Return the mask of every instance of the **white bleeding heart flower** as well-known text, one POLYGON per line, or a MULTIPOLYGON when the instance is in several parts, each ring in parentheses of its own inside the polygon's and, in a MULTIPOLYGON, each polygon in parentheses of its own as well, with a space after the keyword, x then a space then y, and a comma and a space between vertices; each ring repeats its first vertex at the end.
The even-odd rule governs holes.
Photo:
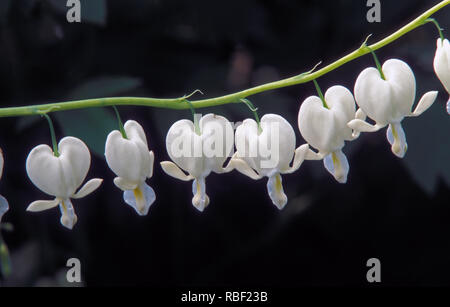
POLYGON ((224 117, 212 114, 207 114, 198 121, 198 126, 189 120, 179 120, 172 125, 167 134, 166 141, 166 148, 170 158, 175 162, 167 161, 161 162, 162 169, 169 175, 175 178, 185 181, 194 180, 192 188, 194 197, 193 195, 192 203, 197 210, 202 211, 209 205, 209 198, 206 192, 205 179, 211 172, 220 173, 228 172, 232 170, 231 166, 223 167, 225 160, 231 155, 234 145, 233 128, 230 122, 224 117), (187 176, 182 170, 188 173, 187 176))
POLYGON ((323 159, 325 167, 334 177, 339 182, 344 184, 347 180, 347 176, 349 169, 349 165, 346 157, 342 151, 346 141, 354 140, 359 134, 353 134, 352 129, 347 126, 347 123, 355 118, 365 119, 365 116, 361 111, 355 112, 355 102, 352 93, 345 87, 339 85, 328 88, 324 96, 327 107, 324 106, 321 99, 317 96, 311 96, 305 99, 301 105, 298 116, 298 127, 303 137, 310 145, 318 150, 317 154, 309 150, 306 159, 323 159))
POLYGON ((53 151, 48 145, 42 144, 35 147, 29 154, 26 161, 26 168, 28 176, 35 186, 45 193, 56 198, 50 201, 46 200, 40 200, 32 202, 28 207, 27 211, 37 212, 53 208, 59 205, 61 213, 61 224, 71 230, 76 223, 77 218, 70 198, 81 198, 86 196, 98 188, 102 182, 102 179, 96 178, 90 180, 76 192, 84 181, 90 167, 91 158, 88 148, 80 139, 73 137, 65 137, 59 142, 58 147, 59 156, 55 156, 53 151))
POLYGON ((401 123, 404 117, 411 116, 418 116, 430 107, 435 100, 438 93, 437 91, 432 91, 425 93, 419 101, 414 111, 412 112, 412 107, 415 100, 416 90, 416 83, 414 75, 410 67, 403 61, 396 59, 389 59, 382 66, 382 70, 386 80, 383 80, 379 72, 376 68, 372 67, 367 68, 360 73, 356 81, 354 90, 356 102, 365 113, 369 117, 377 123, 372 125, 360 119, 354 119, 347 125, 356 131, 371 132, 376 131, 388 125, 387 134, 387 139, 391 145, 391 149, 394 154, 401 158, 405 155, 407 148, 406 138, 401 123))
MULTIPOLYGON (((449 95, 450 93, 450 44, 448 39, 443 40, 439 37, 437 40, 437 48, 435 54, 433 65, 435 72, 441 82, 449 95)), ((450 96, 447 105, 447 111, 450 115, 450 96)))
MULTIPOLYGON (((0 223, 2 222, 2 218, 5 213, 9 210, 9 206, 8 201, 4 197, 0 195, 0 223)), ((5 160, 3 158, 3 153, 0 148, 0 178, 2 178, 3 172, 3 165, 5 164, 5 160)))
POLYGON ((274 114, 265 114, 260 121, 260 130, 256 121, 252 119, 245 119, 242 124, 237 127, 235 135, 236 152, 231 159, 230 164, 241 173, 255 180, 260 179, 265 176, 269 177, 267 185, 268 193, 273 203, 278 209, 282 209, 287 203, 287 197, 283 190, 281 174, 291 173, 297 170, 302 163, 309 147, 306 143, 295 150, 296 141, 295 133, 291 125, 281 116, 274 114), (289 165, 294 157, 292 166, 289 165))
MULTIPOLYGON (((9 210, 9 205, 7 201, 4 197, 0 195, 0 224, 4 214, 9 210)), ((4 164, 4 158, 2 152, 0 148, 0 178, 2 177, 4 164)))
POLYGON ((154 190, 145 183, 146 179, 152 177, 153 171, 154 155, 152 151, 149 151, 145 132, 140 124, 132 120, 128 120, 124 126, 127 139, 123 137, 120 131, 115 130, 110 133, 107 138, 105 148, 105 156, 108 165, 117 176, 114 180, 114 184, 124 192, 123 197, 125 202, 136 210, 139 215, 145 215, 149 212, 150 205, 154 202, 156 198, 154 190))

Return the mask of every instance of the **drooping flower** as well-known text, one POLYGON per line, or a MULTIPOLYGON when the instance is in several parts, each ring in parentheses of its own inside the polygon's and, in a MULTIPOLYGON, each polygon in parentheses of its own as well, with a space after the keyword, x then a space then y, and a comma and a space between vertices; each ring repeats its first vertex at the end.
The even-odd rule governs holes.
POLYGON ((96 178, 90 180, 86 183, 76 192, 84 181, 90 167, 91 158, 88 148, 80 139, 73 137, 65 137, 58 143, 58 150, 59 154, 57 157, 48 145, 42 144, 35 147, 29 154, 26 161, 26 168, 28 176, 35 186, 45 193, 56 198, 53 200, 38 200, 33 202, 28 206, 27 211, 36 212, 53 208, 59 205, 61 216, 60 220, 62 225, 70 229, 76 224, 77 218, 70 198, 83 198, 98 188, 102 182, 102 179, 96 178))
POLYGON ((108 165, 117 176, 114 180, 114 184, 124 192, 123 197, 125 202, 136 210, 139 215, 147 215, 150 205, 154 202, 156 198, 154 190, 146 184, 145 180, 152 177, 153 171, 154 155, 152 151, 149 151, 145 132, 140 124, 132 120, 128 120, 123 127, 126 134, 126 138, 117 130, 112 131, 107 138, 105 148, 105 154, 108 165))
POLYGON ((355 112, 355 102, 353 96, 349 90, 343 86, 337 85, 329 88, 323 96, 327 106, 324 106, 322 100, 317 96, 311 96, 305 99, 301 105, 298 116, 298 127, 303 137, 310 145, 318 150, 317 155, 309 149, 306 159, 323 159, 325 168, 331 173, 338 182, 343 183, 347 182, 347 176, 349 169, 349 164, 346 157, 342 151, 346 141, 354 140, 359 134, 353 134, 352 129, 347 126, 347 123, 356 117, 362 119, 366 118, 361 111, 355 112))
POLYGON ((387 139, 391 145, 391 149, 394 154, 401 158, 405 155, 407 148, 406 138, 401 123, 405 116, 418 116, 430 107, 435 100, 438 93, 437 91, 431 91, 424 94, 418 103, 414 111, 412 112, 412 107, 415 100, 416 90, 416 84, 414 75, 410 67, 403 61, 396 59, 389 59, 382 66, 382 71, 385 77, 385 81, 381 76, 380 73, 376 68, 372 67, 367 68, 360 73, 356 81, 354 90, 356 102, 368 117, 374 120, 376 124, 372 125, 360 119, 354 119, 348 125, 353 129, 358 131, 371 132, 376 131, 388 125, 387 134, 387 139))
POLYGON ((212 114, 205 114, 199 121, 195 120, 195 123, 189 120, 180 120, 174 123, 169 130, 166 139, 166 148, 170 158, 175 162, 167 161, 161 162, 162 169, 169 175, 175 178, 185 181, 193 180, 193 195, 192 203, 197 210, 202 211, 208 206, 210 200, 206 192, 205 179, 211 172, 220 173, 228 172, 232 170, 230 166, 224 167, 223 165, 226 159, 231 155, 234 145, 233 128, 230 122, 224 117, 212 114), (187 176, 182 170, 188 173, 187 176))
MULTIPOLYGON (((450 95, 450 44, 448 39, 443 40, 439 37, 437 40, 437 47, 434 58, 433 65, 435 72, 441 82, 449 95, 450 95)), ((450 96, 447 102, 447 111, 450 115, 450 96)))
MULTIPOLYGON (((9 205, 7 200, 1 194, 0 197, 0 223, 1 225, 1 220, 3 216, 9 209, 9 205)), ((4 159, 2 152, 0 148, 0 180, 2 176, 3 175, 4 159)))
POLYGON ((291 125, 281 116, 274 114, 266 114, 261 119, 259 128, 257 122, 252 119, 245 119, 241 125, 237 127, 235 135, 236 152, 231 160, 230 164, 240 172, 255 180, 260 179, 265 176, 269 178, 267 184, 268 193, 274 205, 280 210, 287 204, 287 197, 283 190, 281 174, 291 173, 297 170, 302 163, 309 147, 306 143, 295 150, 296 141, 295 133, 291 125), (292 166, 289 165, 294 157, 292 166))

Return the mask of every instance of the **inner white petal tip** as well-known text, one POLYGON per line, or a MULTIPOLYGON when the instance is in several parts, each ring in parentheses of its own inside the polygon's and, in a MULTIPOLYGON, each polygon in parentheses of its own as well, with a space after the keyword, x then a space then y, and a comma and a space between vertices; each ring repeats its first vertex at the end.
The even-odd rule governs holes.
POLYGON ((269 196, 271 199, 273 204, 280 210, 284 208, 287 203, 288 199, 285 193, 284 192, 282 184, 282 179, 279 173, 276 174, 270 177, 267 183, 267 188, 269 196))
POLYGON ((336 181, 340 183, 345 184, 347 180, 349 169, 349 164, 347 159, 343 152, 339 150, 340 151, 333 152, 324 157, 323 162, 325 167, 330 174, 332 174, 336 181))
POLYGON ((395 123, 397 124, 390 124, 388 128, 386 133, 387 137, 388 140, 391 145, 391 150, 397 157, 402 158, 404 157, 408 148, 404 131, 400 123, 395 123))
POLYGON ((153 204, 156 199, 156 195, 153 189, 145 183, 143 183, 132 190, 128 190, 123 193, 123 197, 125 202, 134 209, 138 215, 143 216, 147 215, 149 211, 150 206, 153 204))
POLYGON ((192 203, 195 208, 201 212, 203 212, 205 208, 209 205, 210 200, 206 192, 205 179, 203 178, 198 178, 200 179, 195 179, 192 186, 193 194, 192 203))

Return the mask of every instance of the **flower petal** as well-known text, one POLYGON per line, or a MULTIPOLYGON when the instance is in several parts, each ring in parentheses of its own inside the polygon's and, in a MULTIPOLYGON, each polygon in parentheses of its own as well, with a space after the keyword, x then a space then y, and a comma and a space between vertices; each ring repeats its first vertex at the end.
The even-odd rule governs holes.
POLYGON ((71 230, 77 222, 78 219, 76 214, 75 213, 73 206, 70 199, 69 198, 67 199, 61 200, 60 205, 59 203, 61 215, 60 221, 62 225, 71 230))
POLYGON ((202 140, 202 136, 194 132, 194 122, 187 120, 179 120, 172 125, 169 130, 166 137, 166 148, 170 158, 179 167, 194 177, 199 177, 206 174, 211 170, 205 170, 204 165, 204 160, 202 140))
POLYGON ((389 122, 394 122, 411 113, 412 106, 415 100, 416 90, 416 83, 413 71, 407 63, 398 59, 389 59, 384 63, 382 68, 386 78, 386 80, 390 85, 390 90, 392 94, 392 101, 390 101, 393 107, 389 122))
POLYGON ((378 124, 373 125, 367 122, 360 119, 354 119, 347 123, 347 126, 356 131, 356 133, 361 132, 373 132, 377 131, 383 127, 383 126, 377 123, 378 124))
POLYGON ((204 159, 204 163, 203 167, 206 169, 210 169, 217 173, 223 173, 223 165, 227 158, 230 157, 234 147, 234 131, 232 125, 225 117, 209 113, 202 117, 199 122, 202 135, 202 144, 204 159))
POLYGON ((152 167, 151 161, 152 157, 145 142, 142 141, 139 133, 132 129, 130 133, 134 131, 134 134, 130 135, 135 137, 128 139, 123 138, 120 132, 115 130, 108 134, 105 146, 105 155, 108 165, 114 173, 118 176, 126 179, 137 184, 144 180, 151 173, 152 167))
POLYGON ((410 114, 415 97, 416 86, 414 74, 408 64, 398 59, 389 59, 383 64, 382 69, 386 80, 382 79, 377 69, 373 67, 368 68, 362 71, 356 80, 354 89, 356 101, 361 109, 371 118, 379 124, 383 126, 391 122, 398 122, 405 116, 410 114))
POLYGON ((170 176, 171 176, 180 180, 187 181, 189 181, 195 178, 190 175, 186 175, 176 164, 170 161, 162 161, 164 162, 160 162, 160 164, 164 172, 170 176))
POLYGON ((147 178, 151 178, 153 176, 154 160, 154 155, 153 151, 150 151, 149 153, 150 157, 149 164, 150 165, 148 175, 147 173, 147 178))
POLYGON ((407 150, 407 146, 406 137, 403 129, 400 123, 395 123, 397 124, 390 124, 387 130, 387 138, 388 140, 391 145, 391 149, 394 154, 399 158, 403 158, 407 150))
POLYGON ((279 209, 283 209, 287 202, 287 197, 284 192, 282 184, 282 179, 280 174, 278 173, 277 173, 272 176, 270 176, 267 183, 267 187, 268 193, 274 205, 279 209))
POLYGON ((355 119, 359 119, 364 121, 366 118, 367 117, 364 111, 360 108, 359 107, 355 114, 355 119))
POLYGON ((414 112, 412 112, 411 116, 418 116, 420 115, 430 107, 434 102, 438 94, 438 91, 429 91, 422 96, 415 109, 414 112))
POLYGON ((9 210, 9 206, 8 201, 4 197, 0 195, 0 223, 4 214, 9 210))
POLYGON ((65 137, 59 142, 58 147, 60 155, 58 158, 60 159, 64 174, 63 178, 66 180, 66 184, 70 191, 73 191, 72 194, 79 188, 85 179, 89 169, 90 168, 91 158, 89 150, 85 143, 79 139, 74 137, 65 137))
POLYGON ((129 190, 124 192, 123 196, 125 202, 133 208, 139 215, 143 216, 147 215, 150 207, 153 203, 155 201, 156 197, 154 190, 149 186, 145 183, 142 183, 141 185, 133 190, 129 190))
POLYGON ((60 157, 54 156, 51 148, 46 145, 40 145, 36 147, 29 153, 26 163, 26 169, 30 179, 39 189, 48 194, 60 198, 67 198, 74 194, 76 190, 81 184, 86 176, 90 165, 90 154, 86 145, 79 139, 72 137, 65 137, 59 143, 59 147, 60 157))
POLYGON ((78 199, 86 196, 94 191, 102 184, 103 180, 103 179, 98 178, 94 178, 85 183, 81 189, 71 197, 73 198, 78 199))
POLYGON ((208 206, 210 201, 208 195, 206 195, 205 177, 200 177, 202 178, 194 179, 192 187, 193 193, 192 203, 195 208, 201 212, 203 212, 206 207, 208 206))
POLYGON ((287 169, 282 171, 282 173, 292 173, 299 169, 299 168, 305 159, 309 150, 309 145, 307 144, 303 144, 295 150, 294 159, 292 166, 287 169))
POLYGON ((346 157, 340 149, 339 151, 333 152, 324 157, 324 165, 328 172, 330 172, 339 183, 347 183, 347 177, 349 170, 349 165, 348 161, 346 157))
POLYGON ((116 186, 123 191, 135 189, 139 184, 132 182, 131 182, 124 178, 120 177, 115 177, 113 181, 116 186))
POLYGON ((26 211, 34 212, 38 212, 50 209, 55 207, 58 206, 58 205, 60 201, 59 199, 55 199, 50 201, 46 200, 40 200, 32 202, 27 208, 26 211))
POLYGON ((450 93, 450 44, 447 38, 443 42, 439 37, 437 40, 437 47, 433 63, 433 66, 436 74, 440 80, 447 92, 450 93))
POLYGON ((124 125, 124 129, 126 133, 129 140, 136 141, 138 140, 144 143, 146 147, 148 147, 146 135, 143 128, 142 127, 139 123, 133 120, 127 120, 124 125))
POLYGON ((3 152, 0 147, 0 178, 1 178, 3 174, 4 162, 3 152))
POLYGON ((300 107, 298 115, 298 127, 303 138, 313 147, 320 151, 327 151, 344 146, 344 140, 336 137, 338 123, 336 122, 336 118, 333 111, 324 107, 320 98, 316 96, 310 96, 304 100, 300 107), (339 142, 335 142, 336 139, 339 142))
POLYGON ((257 180, 262 178, 262 175, 258 174, 255 170, 248 165, 247 162, 240 158, 233 158, 230 160, 230 164, 237 170, 241 173, 251 178, 252 179, 257 180))

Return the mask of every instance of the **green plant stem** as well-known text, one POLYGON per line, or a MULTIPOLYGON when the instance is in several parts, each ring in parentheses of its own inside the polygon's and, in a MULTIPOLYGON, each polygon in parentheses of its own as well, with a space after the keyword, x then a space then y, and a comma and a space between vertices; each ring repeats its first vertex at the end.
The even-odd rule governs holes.
POLYGON ((378 59, 378 58, 375 53, 370 47, 365 47, 368 48, 372 55, 376 65, 378 72, 379 70, 380 77, 384 80, 386 80, 385 76, 382 70, 382 67, 378 59))
POLYGON ((436 27, 439 33, 440 38, 443 44, 445 38, 444 37, 442 30, 442 29, 437 21, 433 18, 427 18, 424 23, 424 24, 428 22, 432 22, 436 27))
MULTIPOLYGON (((450 0, 444 0, 435 5, 415 19, 390 35, 379 41, 371 45, 367 46, 364 44, 357 49, 332 63, 315 72, 297 75, 292 77, 273 82, 268 83, 230 94, 214 98, 196 100, 190 101, 193 107, 200 108, 216 106, 231 103, 240 103, 243 98, 263 92, 271 90, 309 82, 334 70, 346 63, 356 59, 370 52, 369 48, 375 51, 395 41, 407 33, 426 23, 428 18, 433 14, 449 4, 450 0)), ((101 107, 117 105, 128 105, 154 107, 172 109, 185 109, 190 108, 185 96, 179 98, 167 99, 132 97, 115 97, 70 101, 27 106, 0 108, 0 117, 25 116, 57 111, 61 111, 94 107, 101 107)))
POLYGON ((122 122, 120 115, 116 106, 114 105, 112 106, 115 112, 118 122, 120 132, 123 138, 128 139, 127 135, 122 122))
POLYGON ((54 156, 59 157, 60 153, 59 155, 58 147, 55 134, 54 127, 51 118, 46 114, 44 113, 40 115, 44 117, 47 119, 49 126, 52 142, 54 156))
POLYGON ((257 108, 252 104, 250 100, 244 98, 240 100, 248 107, 253 114, 255 118, 256 123, 257 123, 258 131, 259 135, 262 131, 262 129, 260 124, 260 120, 259 116, 257 112, 257 108))
POLYGON ((326 100, 325 102, 324 96, 318 83, 314 78, 313 82, 315 86, 317 92, 322 102, 324 108, 330 109, 329 108, 327 105, 326 100))

